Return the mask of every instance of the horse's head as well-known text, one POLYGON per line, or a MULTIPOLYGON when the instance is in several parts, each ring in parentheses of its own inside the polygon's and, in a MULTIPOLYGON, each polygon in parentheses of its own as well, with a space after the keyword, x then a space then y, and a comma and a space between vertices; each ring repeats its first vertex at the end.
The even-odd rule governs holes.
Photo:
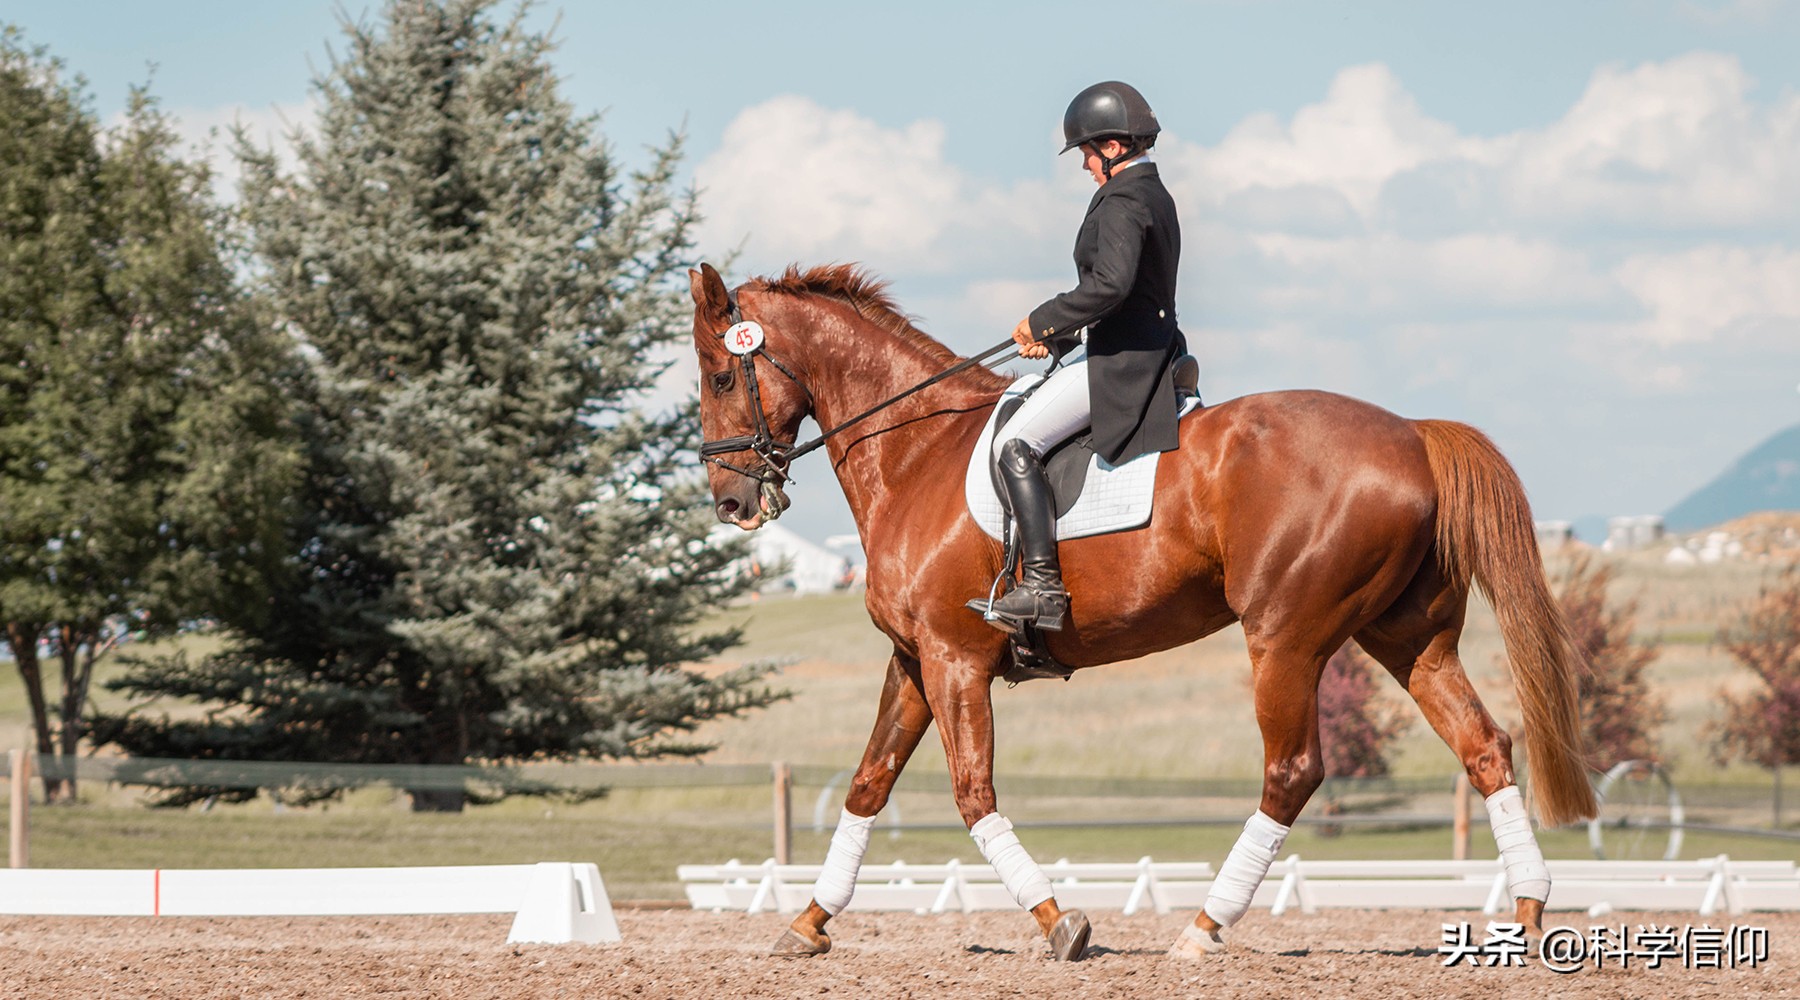
POLYGON ((771 355, 768 342, 791 345, 766 315, 747 315, 711 264, 689 272, 691 292, 695 305, 694 338, 699 367, 699 394, 704 456, 719 519, 750 531, 780 516, 790 502, 780 486, 786 480, 787 450, 792 447, 801 422, 811 409, 812 399, 793 368, 779 345, 771 355))

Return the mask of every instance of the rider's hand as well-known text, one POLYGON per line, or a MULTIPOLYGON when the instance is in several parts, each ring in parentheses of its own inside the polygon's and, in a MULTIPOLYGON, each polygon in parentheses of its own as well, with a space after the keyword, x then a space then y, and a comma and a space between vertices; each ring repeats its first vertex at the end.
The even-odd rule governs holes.
POLYGON ((1032 335, 1029 316, 1019 322, 1012 332, 1012 339, 1020 345, 1019 352, 1020 356, 1027 359, 1040 359, 1046 357, 1050 353, 1047 345, 1034 339, 1032 335))

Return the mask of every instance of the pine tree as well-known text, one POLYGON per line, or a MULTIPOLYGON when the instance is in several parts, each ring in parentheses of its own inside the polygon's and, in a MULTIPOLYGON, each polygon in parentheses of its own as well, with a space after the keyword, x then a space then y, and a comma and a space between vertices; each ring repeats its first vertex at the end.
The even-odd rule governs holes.
MULTIPOLYGON (((0 171, 0 365, 6 385, 0 421, 0 618, 30 700, 39 753, 73 757, 81 743, 89 687, 96 662, 127 637, 172 632, 185 621, 234 608, 250 616, 261 610, 261 582, 280 554, 278 509, 298 467, 288 410, 276 382, 291 356, 286 340, 253 320, 221 248, 217 211, 209 204, 207 171, 176 156, 177 137, 144 91, 133 92, 124 125, 105 135, 58 63, 8 30, 0 41, 0 171), (53 737, 41 658, 46 651, 61 665, 60 727, 53 737)), ((46 780, 49 794, 74 793, 73 781, 46 780)))
MULTIPOLYGON (((262 292, 313 362, 304 398, 309 455, 291 573, 262 624, 234 622, 236 640, 199 664, 170 659, 132 675, 120 687, 142 697, 171 692, 226 710, 196 721, 134 716, 112 735, 140 755, 430 764, 700 754, 711 748, 686 737, 700 722, 761 707, 784 695, 765 686, 766 667, 709 675, 683 667, 736 643, 736 632, 696 633, 698 615, 739 590, 729 551, 704 544, 711 511, 688 461, 698 424, 690 411, 650 417, 632 406, 657 373, 649 352, 679 335, 694 201, 673 191, 680 144, 673 138, 646 169, 625 179, 591 118, 578 116, 558 95, 548 38, 491 17, 492 0, 395 0, 374 27, 346 24, 349 52, 316 85, 322 104, 316 134, 296 137, 298 172, 285 175, 271 152, 239 141, 245 213, 262 292)), ((461 808, 466 793, 416 789, 415 809, 461 808)))

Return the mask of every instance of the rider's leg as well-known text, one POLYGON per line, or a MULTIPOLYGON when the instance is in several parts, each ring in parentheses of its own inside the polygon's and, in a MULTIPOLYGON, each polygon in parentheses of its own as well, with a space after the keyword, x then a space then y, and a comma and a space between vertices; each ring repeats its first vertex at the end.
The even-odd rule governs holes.
POLYGON ((993 603, 993 624, 1005 631, 1015 631, 1024 623, 1050 631, 1061 630, 1069 605, 1061 577, 1056 545, 1054 500, 1044 473, 1041 457, 1052 447, 1079 432, 1090 423, 1090 402, 1085 360, 1060 368, 1028 399, 996 435, 994 451, 1009 505, 1020 532, 1022 584, 993 603))
POLYGON ((993 440, 993 456, 997 460, 1005 443, 1013 439, 1023 439, 1040 457, 1056 445, 1074 436, 1091 423, 1091 410, 1086 359, 1062 366, 1036 389, 997 432, 993 440))
POLYGON ((1069 603, 1061 578, 1056 539, 1054 503, 1040 458, 1023 439, 1014 438, 1003 445, 1000 461, 1001 476, 1020 535, 1022 583, 994 602, 990 611, 1000 627, 1032 624, 1049 631, 1061 630, 1069 603))

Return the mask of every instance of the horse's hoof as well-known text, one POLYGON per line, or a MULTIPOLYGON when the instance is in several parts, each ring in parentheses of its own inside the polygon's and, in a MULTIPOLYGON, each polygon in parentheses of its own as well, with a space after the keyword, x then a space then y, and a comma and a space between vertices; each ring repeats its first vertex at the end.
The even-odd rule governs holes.
POLYGON ((771 956, 789 958, 804 958, 825 954, 831 950, 831 938, 821 930, 820 940, 816 943, 790 927, 778 940, 770 952, 771 956))
POLYGON ((1091 934, 1091 924, 1081 910, 1070 910, 1063 913, 1050 932, 1049 941, 1053 954, 1058 961, 1080 961, 1086 948, 1091 934))
POLYGON ((1168 952, 1170 958, 1187 961, 1199 961, 1227 951, 1227 946, 1217 931, 1205 931, 1190 923, 1168 952))

